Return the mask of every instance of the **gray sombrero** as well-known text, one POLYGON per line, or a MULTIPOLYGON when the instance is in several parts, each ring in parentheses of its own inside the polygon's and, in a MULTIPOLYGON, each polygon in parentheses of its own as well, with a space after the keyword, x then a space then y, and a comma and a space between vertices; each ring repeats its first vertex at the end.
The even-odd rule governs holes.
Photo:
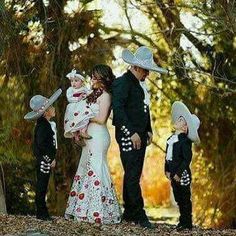
POLYGON ((37 119, 42 116, 45 111, 55 102, 60 95, 61 95, 62 91, 63 90, 59 89, 49 98, 47 98, 41 95, 36 95, 31 98, 30 103, 30 107, 33 111, 27 113, 24 117, 24 119, 29 120, 33 120, 37 119))
POLYGON ((200 121, 198 117, 194 114, 191 114, 191 113, 185 104, 179 101, 177 101, 172 104, 172 113, 171 111, 172 117, 172 123, 174 124, 180 116, 184 117, 185 121, 186 120, 188 127, 188 135, 189 139, 196 143, 200 143, 200 139, 198 133, 198 129, 200 125, 200 121))
POLYGON ((153 54, 149 48, 145 46, 142 46, 138 48, 134 54, 127 49, 124 49, 122 53, 122 59, 127 63, 131 65, 134 65, 151 71, 155 71, 161 73, 167 73, 169 72, 165 69, 157 66, 153 59, 153 54))

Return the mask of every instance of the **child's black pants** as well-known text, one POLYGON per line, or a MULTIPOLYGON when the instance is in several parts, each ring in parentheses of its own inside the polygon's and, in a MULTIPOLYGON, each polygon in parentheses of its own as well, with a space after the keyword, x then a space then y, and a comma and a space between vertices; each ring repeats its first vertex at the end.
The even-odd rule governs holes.
POLYGON ((177 203, 179 208, 180 216, 179 221, 180 225, 188 227, 192 227, 192 211, 191 192, 191 188, 189 183, 187 186, 183 186, 179 184, 181 183, 174 181, 176 180, 172 180, 171 184, 172 186, 175 200, 177 203))
POLYGON ((35 200, 36 206, 37 213, 36 211, 36 216, 40 218, 41 217, 49 217, 48 209, 47 208, 46 203, 46 199, 45 201, 47 191, 50 174, 50 171, 47 173, 42 172, 40 169, 40 164, 38 160, 37 163, 37 173, 36 192, 36 196, 35 200))

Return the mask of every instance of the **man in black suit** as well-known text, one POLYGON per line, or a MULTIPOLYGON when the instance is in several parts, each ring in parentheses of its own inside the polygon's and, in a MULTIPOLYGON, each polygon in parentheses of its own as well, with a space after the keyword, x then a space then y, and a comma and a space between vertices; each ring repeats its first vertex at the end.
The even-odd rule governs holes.
POLYGON ((144 205, 140 186, 139 184, 143 166, 146 148, 147 145, 151 143, 152 139, 152 133, 150 117, 149 106, 144 102, 145 96, 143 89, 140 84, 140 81, 144 81, 149 74, 149 71, 155 71, 161 73, 166 73, 167 71, 159 67, 154 63, 152 52, 147 47, 143 46, 138 48, 135 54, 133 54, 127 49, 123 51, 122 56, 124 61, 131 65, 130 69, 124 74, 113 82, 112 92, 113 124, 116 129, 116 137, 120 150, 121 159, 124 170, 123 196, 124 204, 124 209, 123 220, 129 221, 133 221, 143 227, 152 228, 152 226, 147 217, 144 208, 143 210, 144 205))

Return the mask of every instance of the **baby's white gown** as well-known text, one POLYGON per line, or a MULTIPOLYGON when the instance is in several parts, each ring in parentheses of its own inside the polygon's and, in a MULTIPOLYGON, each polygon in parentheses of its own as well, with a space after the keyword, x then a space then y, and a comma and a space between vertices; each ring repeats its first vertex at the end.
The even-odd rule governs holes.
POLYGON ((94 117, 94 113, 89 104, 88 105, 85 98, 84 100, 82 96, 81 98, 81 94, 87 94, 90 92, 89 91, 86 87, 82 87, 78 89, 71 87, 70 86, 67 90, 67 99, 69 103, 66 108, 64 120, 64 137, 69 138, 75 137, 73 133, 87 126, 89 122, 89 119, 94 117))

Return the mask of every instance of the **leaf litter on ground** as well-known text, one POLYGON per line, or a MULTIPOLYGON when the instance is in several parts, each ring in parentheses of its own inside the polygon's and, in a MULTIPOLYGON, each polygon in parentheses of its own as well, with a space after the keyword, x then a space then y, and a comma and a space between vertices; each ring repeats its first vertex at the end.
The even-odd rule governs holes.
POLYGON ((180 236, 178 235, 208 236, 212 235, 216 236, 227 235, 227 236, 236 235, 236 229, 224 229, 220 230, 216 229, 203 229, 196 227, 191 231, 178 232, 174 229, 174 225, 167 224, 163 223, 154 223, 155 227, 154 229, 144 229, 134 224, 125 222, 120 224, 104 225, 84 223, 80 223, 78 222, 65 220, 63 217, 53 217, 53 221, 44 221, 36 219, 34 216, 4 215, 0 215, 0 235, 9 236, 75 236, 79 235, 94 236, 98 235, 107 236, 151 236, 158 235, 160 236, 164 235, 169 236, 175 235, 180 236))

